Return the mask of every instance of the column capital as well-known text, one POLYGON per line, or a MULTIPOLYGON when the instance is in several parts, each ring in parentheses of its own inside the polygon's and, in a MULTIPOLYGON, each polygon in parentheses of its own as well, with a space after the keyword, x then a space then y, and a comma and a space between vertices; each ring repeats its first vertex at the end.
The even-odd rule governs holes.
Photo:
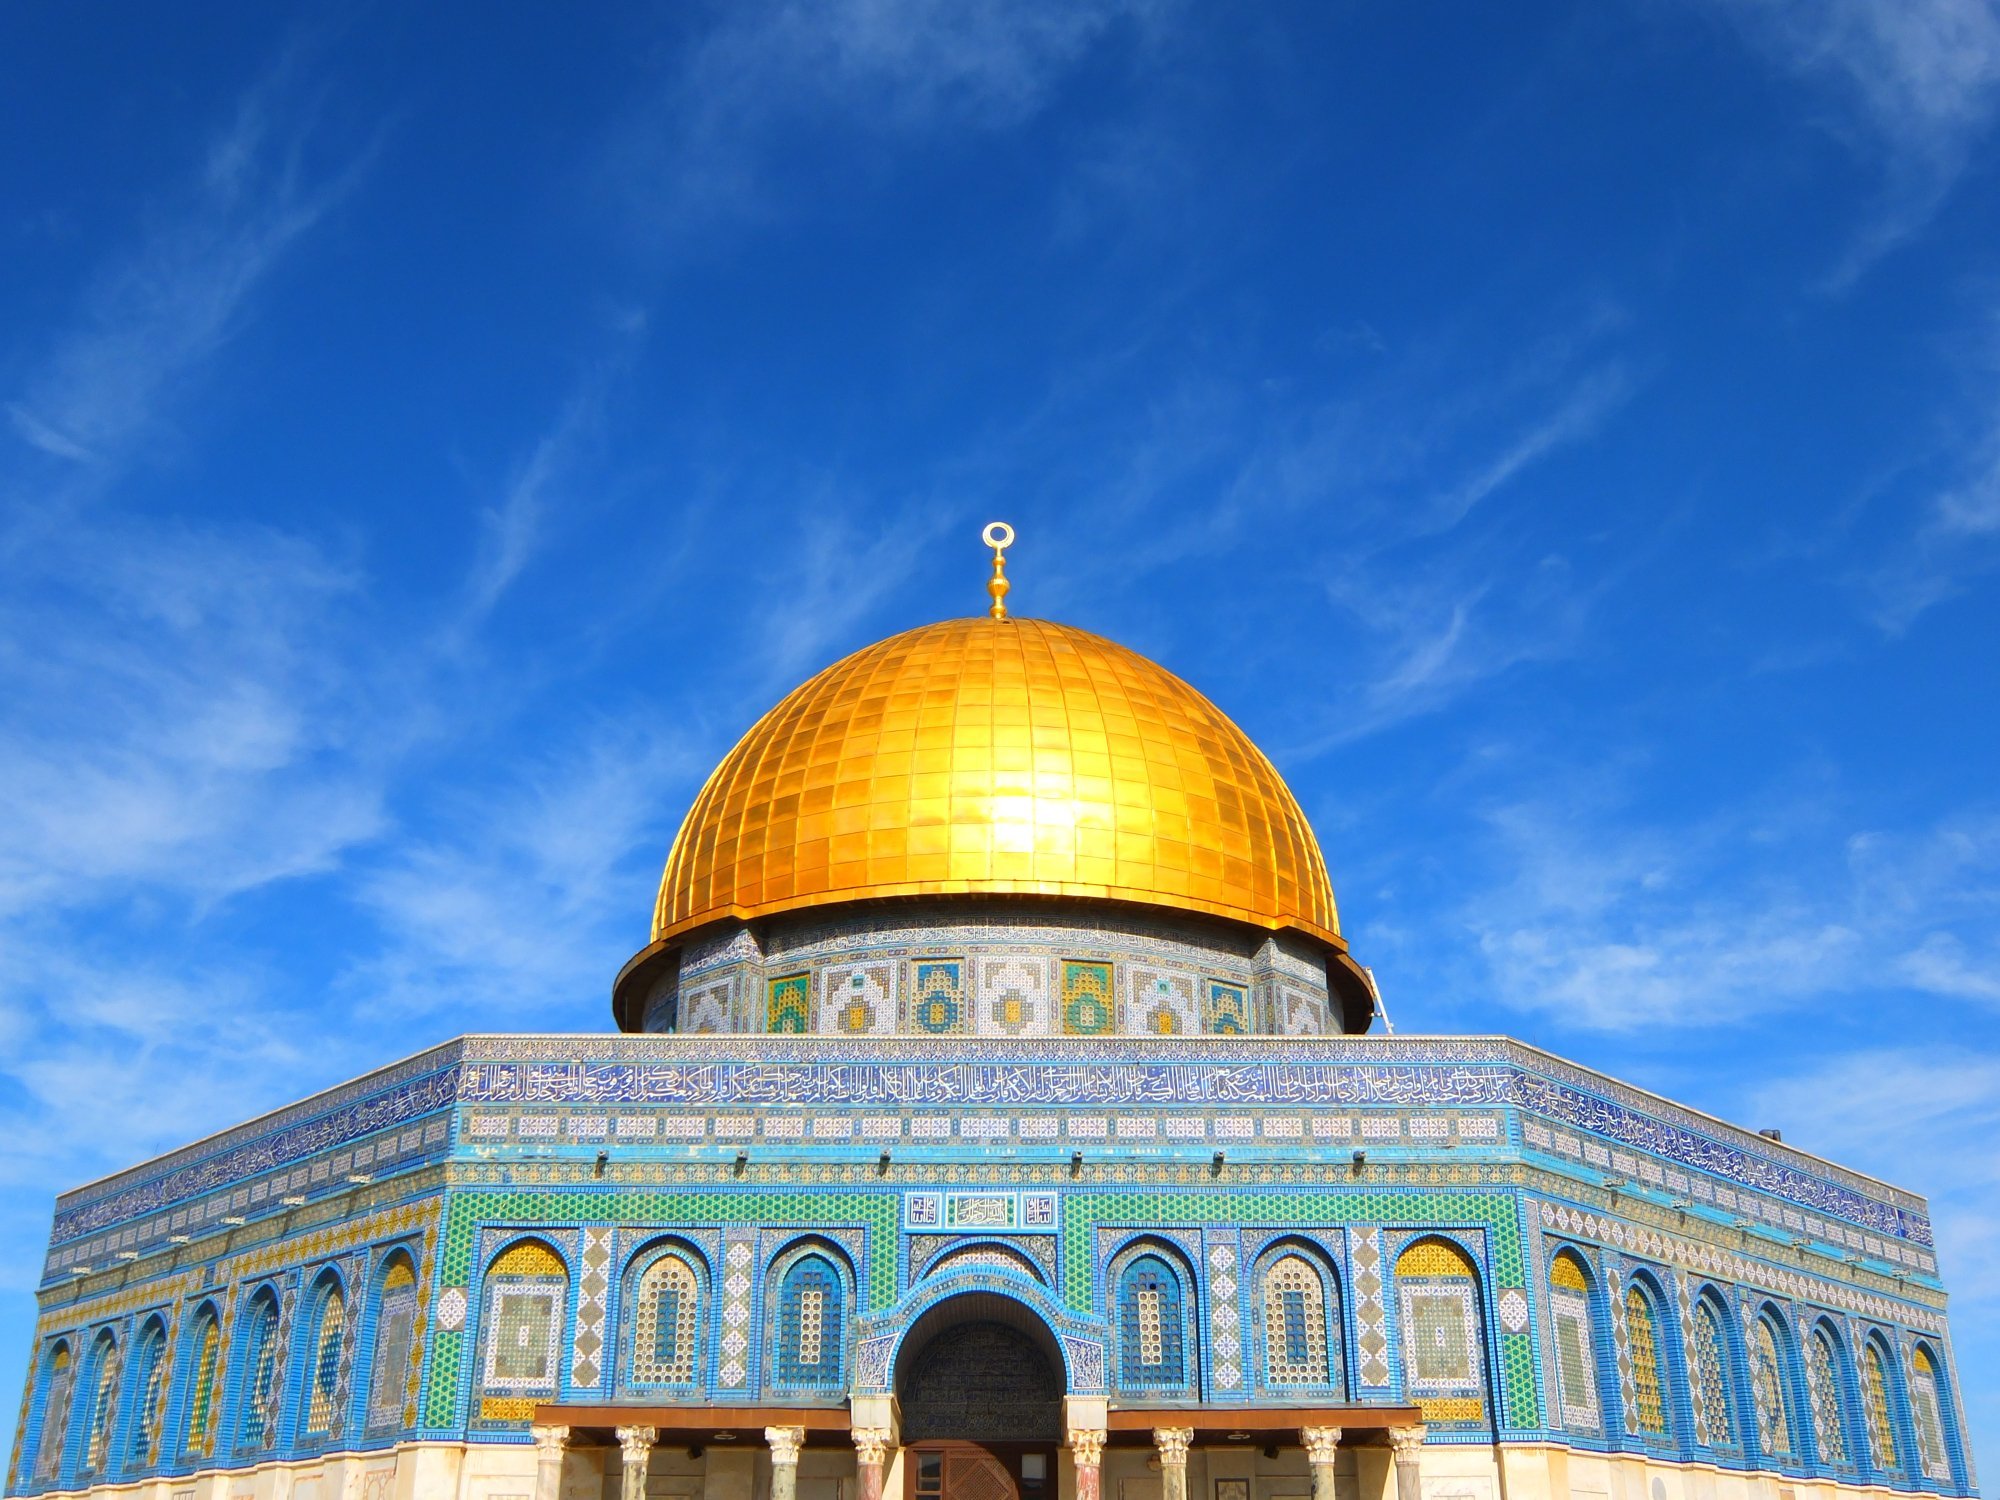
POLYGON ((1306 1451, 1309 1463, 1315 1465, 1330 1464, 1336 1461, 1336 1455, 1343 1431, 1340 1427, 1324 1426, 1309 1426, 1300 1428, 1301 1442, 1306 1451))
POLYGON ((568 1425, 546 1424, 531 1425, 530 1431, 539 1459, 560 1458, 569 1444, 571 1429, 568 1425))
POLYGON ((649 1460, 658 1436, 658 1429, 653 1426, 618 1426, 615 1430, 623 1461, 629 1465, 643 1463, 649 1460))
POLYGON ((1182 1427, 1160 1427, 1153 1429, 1152 1435, 1163 1466, 1185 1466, 1187 1458, 1187 1452, 1193 1436, 1194 1429, 1182 1427))
POLYGON ((1094 1469, 1100 1465, 1108 1433, 1102 1428, 1068 1428, 1066 1434, 1066 1444, 1072 1455, 1073 1460, 1077 1465, 1094 1469))
POLYGON ((1396 1459, 1400 1461, 1413 1461, 1417 1457, 1426 1436, 1426 1427, 1421 1424, 1410 1426, 1388 1428, 1387 1434, 1396 1459))
POLYGON ((851 1429, 851 1437, 856 1449, 860 1463, 864 1465, 879 1466, 886 1461, 888 1450, 891 1445, 891 1434, 888 1428, 872 1427, 859 1427, 851 1429))
POLYGON ((797 1465, 806 1430, 798 1426, 768 1427, 764 1429, 765 1438, 770 1448, 773 1464, 797 1465))

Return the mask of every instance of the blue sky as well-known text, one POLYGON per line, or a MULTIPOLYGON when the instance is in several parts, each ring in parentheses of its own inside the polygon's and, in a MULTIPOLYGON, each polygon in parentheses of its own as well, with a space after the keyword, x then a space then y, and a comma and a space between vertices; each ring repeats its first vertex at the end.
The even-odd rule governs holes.
POLYGON ((0 1346, 25 1350, 52 1193, 465 1030, 605 1028, 611 974, 643 940, 659 864, 697 782, 757 713, 807 673, 873 638, 983 605, 982 522, 1014 522, 1013 605, 1129 643, 1204 688, 1276 758, 1320 831, 1350 934, 1404 1031, 1503 1031, 1931 1195, 1975 1433, 1999 1431, 2000 825, 1994 632, 2000 621, 2000 15, 1988 0, 1603 0, 1529 6, 830 2, 647 7, 0 7, 0 718, 0 1346))

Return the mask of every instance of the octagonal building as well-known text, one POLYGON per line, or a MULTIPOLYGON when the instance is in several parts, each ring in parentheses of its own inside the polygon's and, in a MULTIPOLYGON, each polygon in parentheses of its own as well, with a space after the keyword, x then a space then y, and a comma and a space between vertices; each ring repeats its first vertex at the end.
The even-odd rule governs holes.
POLYGON ((668 857, 648 942, 615 978, 611 1034, 463 1037, 58 1199, 7 1493, 182 1500, 1714 1500, 1975 1493, 1927 1207, 1919 1197, 1504 1038, 1381 1035, 1370 975, 1350 956, 1318 841, 1276 768, 1210 700, 1160 666, 1085 631, 1006 615, 998 552, 991 614, 909 630, 827 667, 760 718, 707 779, 668 857))

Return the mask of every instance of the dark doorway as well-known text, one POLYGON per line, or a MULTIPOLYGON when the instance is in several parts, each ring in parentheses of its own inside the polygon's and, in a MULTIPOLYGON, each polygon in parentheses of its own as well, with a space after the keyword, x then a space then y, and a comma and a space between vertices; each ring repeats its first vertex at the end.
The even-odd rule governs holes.
POLYGON ((963 1321, 938 1329, 908 1363, 898 1379, 903 1443, 913 1445, 924 1441, 953 1440, 987 1444, 1061 1442, 1063 1376, 1038 1341, 1022 1330, 997 1321, 963 1321))

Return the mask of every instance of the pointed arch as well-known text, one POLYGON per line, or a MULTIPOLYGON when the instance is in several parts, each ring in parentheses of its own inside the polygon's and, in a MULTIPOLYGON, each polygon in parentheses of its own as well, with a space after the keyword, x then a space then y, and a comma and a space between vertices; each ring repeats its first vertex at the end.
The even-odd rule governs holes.
POLYGON ((567 1308, 569 1277, 566 1261, 550 1243, 536 1237, 514 1241, 489 1264, 485 1280, 479 1417, 486 1421, 527 1421, 538 1401, 553 1399, 560 1390, 560 1354, 567 1308))
POLYGON ((381 1259, 375 1277, 371 1320, 372 1336, 364 1425, 370 1436, 402 1430, 411 1391, 418 1289, 414 1259, 408 1250, 398 1246, 381 1259))
POLYGON ((144 1322, 134 1342, 129 1381, 131 1393, 124 1445, 123 1465, 128 1469, 141 1469, 158 1463, 168 1372, 166 1318, 156 1313, 144 1322))
POLYGON ((222 1354, 222 1328, 219 1310, 213 1302, 204 1302, 196 1312, 189 1344, 187 1383, 187 1413, 182 1447, 186 1454, 197 1457, 212 1455, 218 1427, 222 1354))
POLYGON ((628 1304, 635 1309, 628 1332, 627 1383, 646 1387, 695 1388, 700 1382, 709 1278, 707 1261, 694 1246, 676 1237, 645 1246, 632 1258, 628 1270, 628 1304))
POLYGON ((307 1338, 303 1348, 305 1363, 301 1392, 302 1421, 298 1424, 301 1436, 307 1440, 322 1440, 338 1435, 341 1424, 340 1378, 348 1325, 347 1297, 339 1276, 330 1266, 315 1282, 308 1300, 307 1338))
POLYGON ((1792 1415, 1794 1404, 1790 1331, 1777 1307, 1768 1304, 1757 1314, 1752 1326, 1750 1360, 1759 1450, 1768 1458, 1791 1459, 1797 1454, 1792 1415))
POLYGON ((1713 1288, 1704 1290, 1695 1300, 1690 1327, 1689 1366, 1697 1442, 1711 1449, 1735 1451, 1740 1443, 1731 1321, 1726 1304, 1713 1288))
POLYGON ((827 1241, 811 1239, 792 1245, 775 1257, 766 1278, 767 1288, 776 1282, 776 1316, 771 1318, 769 1383, 775 1390, 812 1396, 840 1396, 846 1392, 847 1348, 854 1281, 852 1267, 844 1253, 827 1241))
POLYGON ((1548 1284, 1556 1398, 1565 1430, 1594 1437, 1603 1435, 1602 1381, 1608 1353, 1598 1312, 1599 1286, 1594 1269, 1581 1251, 1566 1245, 1549 1259, 1548 1284))
POLYGON ((1648 1274, 1638 1273, 1628 1277, 1622 1299, 1630 1384, 1627 1428, 1647 1438, 1661 1440, 1670 1438, 1667 1359, 1660 1316, 1661 1290, 1648 1274))
POLYGON ((94 1337, 82 1387, 87 1393, 82 1443, 77 1462, 78 1474, 84 1476, 101 1475, 110 1456, 111 1433, 115 1411, 122 1351, 112 1329, 104 1328, 94 1337))
POLYGON ((1844 1468, 1851 1463, 1851 1444, 1848 1438, 1845 1395, 1845 1346, 1829 1322, 1823 1318, 1813 1325, 1805 1344, 1806 1383, 1815 1453, 1820 1463, 1844 1468))
POLYGON ((1399 1253, 1395 1268, 1406 1391, 1423 1412, 1425 1424, 1486 1425, 1490 1411, 1481 1280, 1473 1258, 1462 1246, 1441 1236, 1427 1235, 1414 1240, 1399 1253))
POLYGON ((34 1450, 33 1477, 39 1484, 52 1485, 59 1481, 68 1439, 77 1372, 77 1361, 70 1339, 62 1338, 55 1341, 43 1358, 42 1367, 39 1426, 34 1450))
POLYGON ((1924 1479, 1950 1484, 1955 1474, 1949 1439, 1955 1425, 1950 1403, 1950 1391, 1942 1362, 1930 1344, 1921 1341, 1912 1346, 1910 1391, 1913 1422, 1917 1436, 1920 1465, 1924 1479))
POLYGON ((1163 1241, 1143 1237, 1114 1255, 1109 1268, 1118 1345, 1116 1365, 1118 1388, 1126 1394, 1149 1397, 1172 1397, 1190 1395, 1197 1385, 1193 1327, 1195 1308, 1193 1271, 1186 1258, 1163 1241))
POLYGON ((1291 1391, 1307 1390, 1336 1394, 1345 1392, 1345 1368, 1341 1295, 1336 1271, 1318 1248, 1289 1238, 1267 1248, 1258 1260, 1256 1282, 1259 1311, 1256 1330, 1261 1342, 1263 1383, 1270 1388, 1291 1391))
POLYGON ((244 1330, 237 1373, 236 1424, 238 1449, 252 1450, 267 1447, 275 1440, 278 1415, 277 1404, 279 1382, 280 1308, 275 1289, 266 1285, 252 1293, 242 1314, 244 1330))
POLYGON ((1870 1461, 1877 1471, 1884 1474, 1894 1474, 1902 1468, 1902 1457, 1897 1439, 1897 1407, 1893 1357, 1880 1332, 1870 1332, 1863 1340, 1860 1364, 1860 1385, 1870 1461))

